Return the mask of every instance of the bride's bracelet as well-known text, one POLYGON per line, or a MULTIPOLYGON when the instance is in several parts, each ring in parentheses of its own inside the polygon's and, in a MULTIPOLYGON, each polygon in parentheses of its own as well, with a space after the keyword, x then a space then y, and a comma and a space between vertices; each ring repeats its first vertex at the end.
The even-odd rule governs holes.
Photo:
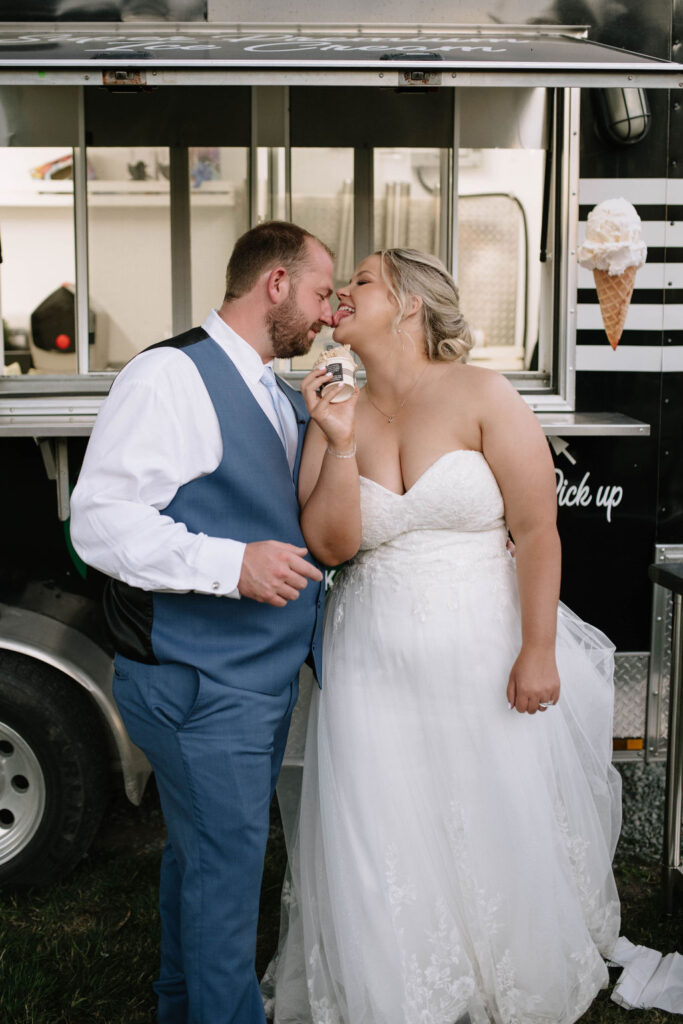
POLYGON ((353 458, 356 454, 356 445, 355 441, 352 450, 345 452, 338 452, 334 450, 328 445, 326 449, 327 452, 336 458, 341 459, 346 459, 353 458))

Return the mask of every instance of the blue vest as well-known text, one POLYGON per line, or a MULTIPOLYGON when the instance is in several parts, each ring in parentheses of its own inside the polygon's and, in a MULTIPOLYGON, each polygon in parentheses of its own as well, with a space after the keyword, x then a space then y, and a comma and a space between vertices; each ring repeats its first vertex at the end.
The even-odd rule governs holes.
MULTIPOLYGON (((227 684, 266 693, 279 693, 297 674, 303 662, 312 660, 319 681, 321 677, 321 645, 324 585, 310 581, 299 597, 281 609, 246 598, 236 599, 193 593, 148 592, 111 580, 105 593, 105 610, 117 651, 130 659, 155 664, 186 663, 227 684)), ((296 487, 307 414, 303 397, 279 379, 278 383, 293 405, 297 418, 299 438, 293 481, 282 442, 229 357, 203 329, 198 328, 159 344, 180 348, 199 370, 215 409, 223 442, 222 460, 213 473, 182 485, 163 512, 195 533, 247 542, 277 540, 306 547, 300 528, 296 487)))

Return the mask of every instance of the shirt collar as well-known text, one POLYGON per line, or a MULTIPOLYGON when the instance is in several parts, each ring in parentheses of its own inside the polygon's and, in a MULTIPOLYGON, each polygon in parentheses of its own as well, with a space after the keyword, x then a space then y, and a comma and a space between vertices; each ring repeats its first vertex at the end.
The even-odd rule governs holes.
POLYGON ((265 365, 273 365, 263 363, 262 359, 253 347, 233 330, 219 315, 213 308, 201 326, 227 354, 247 383, 254 384, 260 381, 265 365))

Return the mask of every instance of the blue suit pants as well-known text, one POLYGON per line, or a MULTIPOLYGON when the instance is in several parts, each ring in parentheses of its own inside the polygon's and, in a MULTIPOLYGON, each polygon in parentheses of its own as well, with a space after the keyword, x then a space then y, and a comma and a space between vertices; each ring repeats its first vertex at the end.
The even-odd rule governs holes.
POLYGON ((261 880, 269 825, 269 810, 284 752, 291 714, 298 692, 298 680, 287 683, 277 695, 242 689, 213 680, 192 667, 180 664, 146 665, 116 655, 114 694, 130 738, 145 752, 154 770, 168 835, 161 866, 160 903, 162 929, 160 977, 156 983, 159 1024, 263 1024, 265 1018, 254 965, 261 880))

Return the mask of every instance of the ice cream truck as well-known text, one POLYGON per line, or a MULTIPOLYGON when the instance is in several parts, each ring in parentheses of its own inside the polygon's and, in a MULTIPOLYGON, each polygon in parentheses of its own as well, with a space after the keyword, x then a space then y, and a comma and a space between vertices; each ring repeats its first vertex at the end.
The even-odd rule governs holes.
MULTIPOLYGON (((101 576, 81 563, 69 540, 69 502, 89 432, 118 369, 142 348, 200 322, 222 300, 225 263, 233 242, 249 225, 270 217, 294 219, 324 240, 336 253, 336 282, 346 282, 357 260, 377 248, 406 245, 434 252, 453 270, 476 342, 471 359, 507 375, 537 415, 554 454, 563 554, 563 600, 616 643, 615 760, 656 761, 666 757, 670 607, 666 592, 648 583, 648 565, 683 558, 683 85, 681 0, 593 0, 572 4, 551 0, 441 0, 324 4, 236 0, 8 0, 0 16, 0 310, 0 456, 4 476, 0 565, 0 881, 45 882, 70 869, 88 846, 102 813, 115 768, 131 802, 139 802, 150 768, 123 728, 111 695, 112 651, 100 615, 101 576)), ((282 778, 283 807, 295 792, 301 763, 307 684, 305 677, 282 778)), ((318 357, 323 340, 308 356, 281 363, 279 371, 296 383, 318 357)))

